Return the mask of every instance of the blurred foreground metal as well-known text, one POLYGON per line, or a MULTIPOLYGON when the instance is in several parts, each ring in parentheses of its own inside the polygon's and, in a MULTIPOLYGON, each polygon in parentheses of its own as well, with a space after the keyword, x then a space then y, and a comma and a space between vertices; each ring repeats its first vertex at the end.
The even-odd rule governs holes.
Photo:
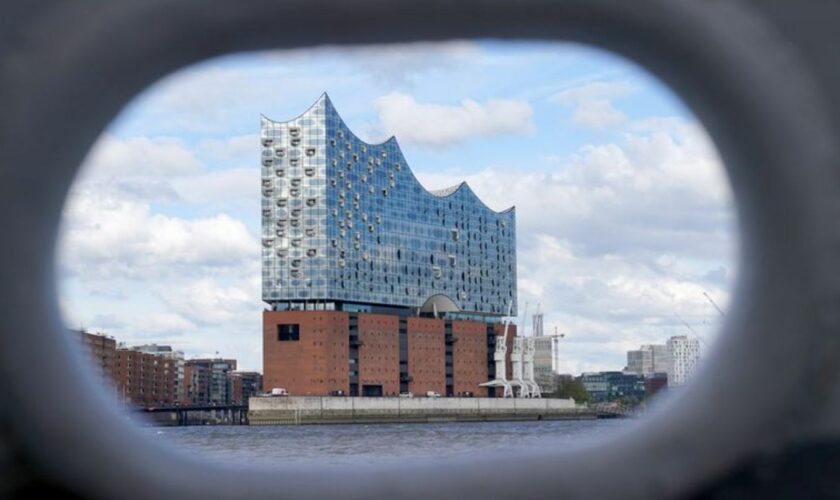
POLYGON ((152 0, 44 2, 6 3, 0 10, 0 227, 4 238, 0 274, 0 365, 2 369, 2 495, 23 496, 38 491, 102 498, 378 498, 610 498, 828 496, 838 491, 837 467, 840 460, 840 222, 840 67, 837 63, 839 3, 822 0, 805 2, 759 1, 676 2, 663 0, 468 0, 248 1, 152 0), (188 64, 229 52, 325 44, 380 43, 488 37, 505 39, 568 40, 594 44, 632 58, 672 86, 705 124, 726 162, 738 205, 742 239, 739 286, 716 353, 692 385, 630 431, 607 443, 595 441, 581 448, 433 463, 405 472, 398 464, 385 468, 279 470, 268 473, 237 471, 191 460, 142 440, 139 433, 94 390, 60 331, 53 264, 57 229, 66 192, 91 143, 128 100, 157 79, 188 64), (58 384, 62 390, 43 396, 43 388, 58 384))

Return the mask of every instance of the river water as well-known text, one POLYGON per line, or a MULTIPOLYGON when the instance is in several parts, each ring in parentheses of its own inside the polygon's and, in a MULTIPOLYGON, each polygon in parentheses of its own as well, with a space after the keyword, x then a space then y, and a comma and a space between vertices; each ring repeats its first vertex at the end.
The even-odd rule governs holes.
POLYGON ((287 465, 351 465, 363 462, 369 464, 387 464, 396 461, 482 456, 497 452, 518 450, 536 447, 543 449, 567 446, 575 441, 611 433, 629 425, 629 420, 602 420, 501 422, 404 424, 376 424, 277 426, 227 426, 151 427, 143 430, 161 442, 174 446, 182 453, 227 463, 273 467, 287 465))

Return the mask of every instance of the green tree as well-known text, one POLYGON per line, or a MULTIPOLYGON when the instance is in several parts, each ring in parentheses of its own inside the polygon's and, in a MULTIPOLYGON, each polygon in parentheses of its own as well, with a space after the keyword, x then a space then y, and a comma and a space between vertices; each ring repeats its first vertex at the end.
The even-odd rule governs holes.
POLYGON ((571 380, 567 381, 564 388, 567 395, 567 397, 573 398, 576 402, 583 403, 589 401, 589 394, 580 378, 571 378, 571 380))
POLYGON ((572 398, 578 403, 589 402, 589 395, 581 380, 570 375, 554 375, 554 382, 555 390, 544 394, 544 397, 561 398, 572 398))

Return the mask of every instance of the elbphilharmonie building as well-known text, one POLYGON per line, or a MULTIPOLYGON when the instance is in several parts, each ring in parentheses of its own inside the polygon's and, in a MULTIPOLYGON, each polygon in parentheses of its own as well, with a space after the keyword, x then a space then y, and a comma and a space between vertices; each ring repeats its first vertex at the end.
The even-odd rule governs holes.
POLYGON ((427 191, 415 178, 394 137, 380 144, 368 144, 350 132, 325 93, 306 112, 286 122, 261 119, 262 225, 262 299, 271 307, 263 313, 264 383, 267 389, 280 387, 294 395, 394 396, 398 394, 483 396, 494 395, 494 389, 479 386, 495 376, 494 349, 502 330, 501 316, 516 313, 515 209, 496 212, 485 205, 465 183, 437 191, 427 191))
POLYGON ((465 182, 439 191, 427 191, 415 178, 394 137, 380 144, 368 144, 352 134, 325 93, 302 115, 281 123, 263 117, 261 121, 262 162, 263 298, 275 310, 321 309, 342 310, 349 308, 405 307, 429 311, 489 315, 505 315, 511 302, 515 313, 516 291, 515 209, 497 212, 484 205, 465 182))

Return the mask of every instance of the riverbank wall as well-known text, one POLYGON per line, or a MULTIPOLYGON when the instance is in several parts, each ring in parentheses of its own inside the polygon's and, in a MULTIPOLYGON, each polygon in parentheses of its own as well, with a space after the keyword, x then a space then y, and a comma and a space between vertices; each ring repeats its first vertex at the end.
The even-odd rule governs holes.
POLYGON ((490 421, 556 420, 565 419, 597 419, 597 414, 590 409, 576 405, 573 399, 540 399, 453 397, 437 398, 361 397, 308 397, 300 396, 278 397, 259 396, 250 398, 248 420, 250 425, 281 425, 359 423, 408 423, 490 421))

